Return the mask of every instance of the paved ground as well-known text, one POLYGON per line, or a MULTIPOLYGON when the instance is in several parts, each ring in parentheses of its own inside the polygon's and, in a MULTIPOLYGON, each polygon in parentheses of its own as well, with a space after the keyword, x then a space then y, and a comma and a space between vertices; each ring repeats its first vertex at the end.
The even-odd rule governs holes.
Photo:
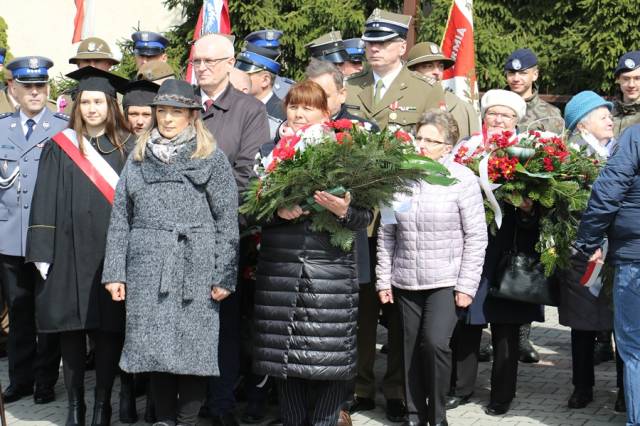
MULTIPOLYGON (((570 338, 568 329, 558 325, 556 309, 547 308, 547 323, 534 325, 533 340, 541 355, 541 362, 534 365, 521 364, 518 382, 518 394, 508 415, 497 417, 486 416, 482 410, 488 399, 490 363, 481 364, 476 390, 472 402, 448 412, 449 425, 549 425, 625 425, 625 416, 614 412, 612 408, 616 397, 615 363, 609 362, 596 367, 596 386, 594 390, 594 402, 584 409, 572 410, 566 408, 566 402, 572 390, 571 379, 570 338)), ((34 405, 30 398, 7 405, 7 422, 12 425, 63 425, 66 414, 66 397, 61 379, 56 388, 58 400, 46 405, 34 405)), ((354 425, 365 425, 370 426, 391 424, 385 419, 383 408, 384 400, 379 396, 378 409, 353 416, 354 425)), ((7 380, 7 362, 5 358, 0 361, 0 376, 3 386, 7 380)), ((378 354, 377 370, 381 373, 384 369, 385 355, 378 354)), ((87 389, 93 389, 94 378, 92 373, 87 376, 87 389)), ((114 413, 117 413, 117 389, 113 389, 114 413)), ((379 342, 385 342, 385 331, 380 327, 379 342)), ((142 397, 137 410, 141 415, 144 408, 142 397)), ((92 404, 89 399, 87 408, 90 413, 92 404)), ((209 425, 204 419, 200 425, 209 425)))

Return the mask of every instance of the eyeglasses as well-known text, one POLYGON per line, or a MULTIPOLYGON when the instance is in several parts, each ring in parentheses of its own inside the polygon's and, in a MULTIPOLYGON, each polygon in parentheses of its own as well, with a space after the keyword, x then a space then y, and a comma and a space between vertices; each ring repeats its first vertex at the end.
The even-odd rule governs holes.
POLYGON ((214 58, 194 59, 189 61, 189 64, 196 68, 198 68, 202 65, 203 65, 207 68, 211 68, 218 64, 220 62, 231 58, 229 57, 224 57, 220 58, 214 58))
POLYGON ((500 118, 504 120, 509 120, 511 121, 517 118, 517 116, 513 114, 504 113, 488 112, 485 114, 487 118, 488 117, 493 119, 500 118))
POLYGON ((417 136, 414 138, 416 142, 422 142, 437 145, 448 145, 445 141, 437 140, 419 136, 417 136))

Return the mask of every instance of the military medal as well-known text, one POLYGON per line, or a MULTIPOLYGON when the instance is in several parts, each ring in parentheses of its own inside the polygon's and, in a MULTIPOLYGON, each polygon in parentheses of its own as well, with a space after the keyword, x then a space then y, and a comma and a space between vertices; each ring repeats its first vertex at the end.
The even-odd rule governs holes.
POLYGON ((38 148, 43 148, 45 144, 43 143, 39 143, 35 146, 38 148))
POLYGON ((397 113, 393 112, 389 114, 389 118, 392 120, 398 119, 397 118, 397 113))
POLYGON ((399 106, 399 105, 398 101, 393 101, 389 106, 389 108, 393 111, 394 111, 398 110, 399 106))

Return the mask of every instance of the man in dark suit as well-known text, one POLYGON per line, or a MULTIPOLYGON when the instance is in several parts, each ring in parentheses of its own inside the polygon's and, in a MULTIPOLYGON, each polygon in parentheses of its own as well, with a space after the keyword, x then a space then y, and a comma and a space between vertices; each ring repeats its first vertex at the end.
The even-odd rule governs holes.
MULTIPOLYGON (((240 194, 246 189, 248 181, 253 174, 255 156, 261 145, 269 140, 269 127, 265 105, 254 97, 243 93, 232 86, 229 81, 229 75, 235 62, 233 45, 229 39, 219 34, 209 34, 199 39, 195 44, 192 62, 204 111, 202 115, 205 125, 213 135, 219 148, 225 153, 232 167, 240 194)), ((239 425, 233 414, 235 403, 233 391, 239 375, 240 363, 240 303, 242 288, 240 284, 235 292, 221 303, 220 311, 219 361, 221 376, 211 379, 207 404, 213 425, 239 425)))

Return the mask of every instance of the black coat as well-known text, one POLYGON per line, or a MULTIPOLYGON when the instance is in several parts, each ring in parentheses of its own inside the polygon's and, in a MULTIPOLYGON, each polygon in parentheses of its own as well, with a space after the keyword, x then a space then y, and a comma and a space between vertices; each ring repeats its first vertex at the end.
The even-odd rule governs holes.
MULTIPOLYGON (((113 302, 110 295, 101 283, 103 261, 105 253, 106 237, 112 206, 89 179, 56 143, 50 140, 43 149, 33 199, 27 242, 26 262, 45 262, 51 264, 46 280, 39 283, 36 289, 36 321, 39 332, 54 332, 97 329, 120 332, 124 332, 125 303, 113 302)), ((102 156, 116 172, 120 173, 128 156, 116 150, 102 156)), ((98 139, 103 150, 112 146, 104 135, 98 139)), ((134 138, 128 137, 126 148, 127 153, 133 146, 134 138)))
POLYGON ((504 215, 502 225, 495 236, 489 233, 489 242, 486 250, 485 261, 479 287, 472 304, 466 312, 466 322, 472 324, 484 324, 488 323, 507 324, 522 324, 534 321, 544 322, 544 313, 543 306, 534 304, 493 297, 488 295, 489 286, 499 278, 498 263, 507 253, 513 247, 514 233, 517 232, 516 242, 519 252, 536 255, 535 244, 539 237, 538 221, 536 216, 530 217, 514 207, 509 205, 502 205, 504 215))
MULTIPOLYGON (((309 221, 291 222, 276 220, 278 224, 264 225, 257 271, 255 306, 254 372, 284 379, 291 377, 316 380, 348 380, 356 375, 356 340, 358 301, 358 283, 354 252, 345 252, 331 245, 328 233, 311 231, 309 221)), ((353 230, 365 228, 372 218, 372 212, 351 208, 346 225, 353 230)))

